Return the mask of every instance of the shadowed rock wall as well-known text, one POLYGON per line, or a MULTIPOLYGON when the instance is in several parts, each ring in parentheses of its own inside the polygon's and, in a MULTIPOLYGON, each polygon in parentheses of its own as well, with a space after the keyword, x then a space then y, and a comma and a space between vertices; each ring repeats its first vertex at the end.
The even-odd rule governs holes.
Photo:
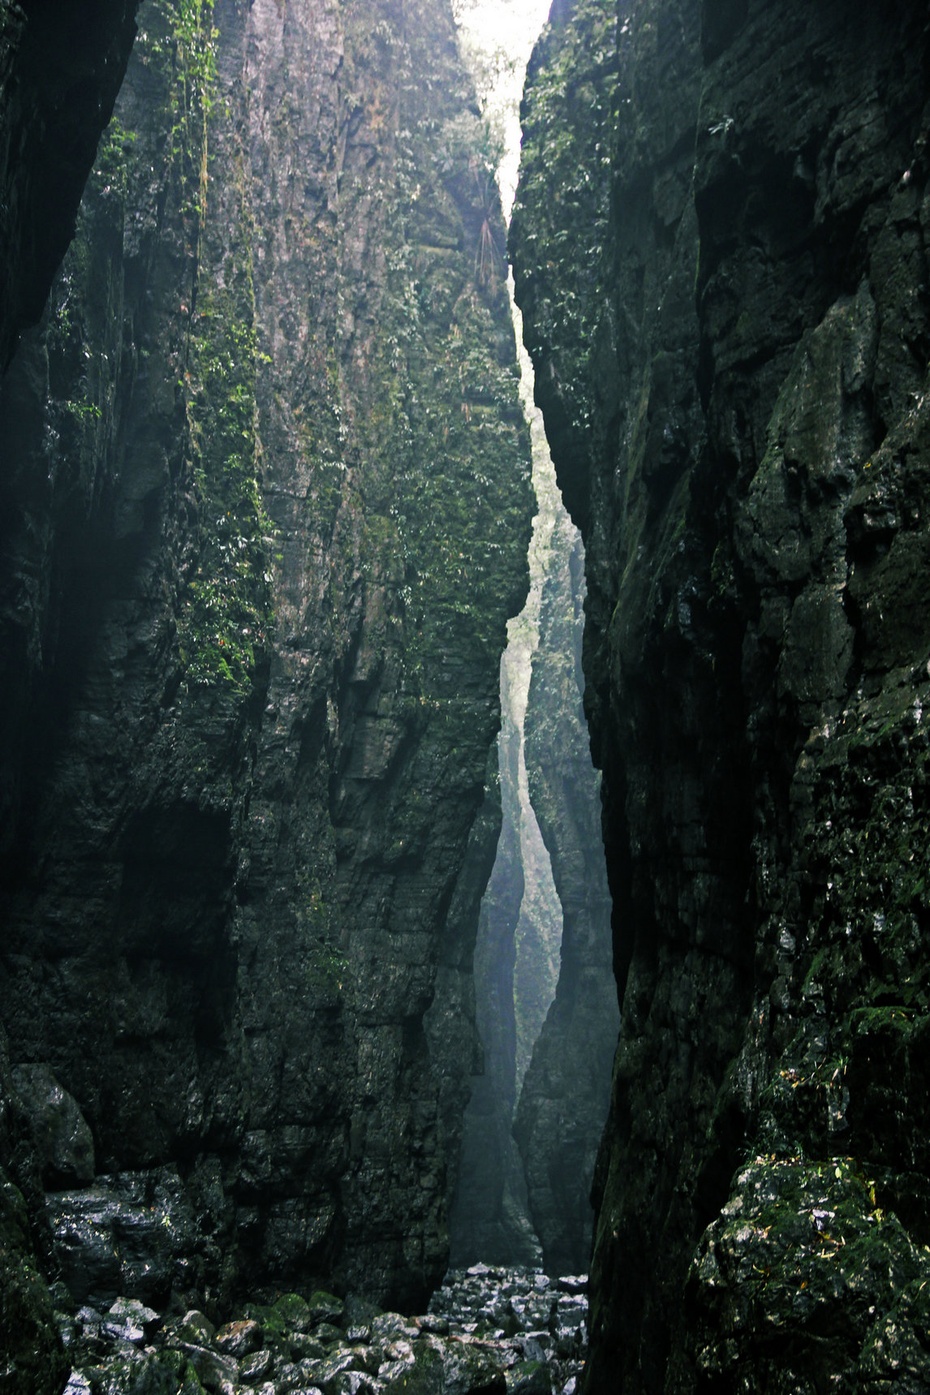
POLYGON ((525 110, 525 166, 512 232, 518 292, 561 486, 585 537, 588 595, 586 706, 605 791, 605 828, 623 1016, 611 1115, 600 1163, 588 1390, 882 1390, 898 1371, 925 1380, 927 1194, 925 1146, 927 939, 925 778, 928 632, 921 597, 926 571, 928 284, 927 259, 928 22, 924 5, 902 2, 851 19, 846 6, 646 0, 617 6, 582 0, 560 7, 536 54, 525 110))
MULTIPOLYGON (((96 0, 70 13, 38 3, 17 4, 4 0, 0 9, 0 371, 6 368, 22 330, 40 317, 54 273, 73 233, 76 211, 101 132, 109 117, 132 45, 137 0, 96 0)), ((3 1355, 3 1384, 9 1395, 34 1395, 34 1391, 60 1388, 67 1368, 44 1276, 54 1269, 51 1236, 42 1201, 42 1181, 34 1134, 10 1074, 6 1035, 0 1022, 0 1351, 3 1355)), ((0 433, 0 471, 6 473, 15 446, 12 439, 0 433)), ((4 595, 2 627, 5 635, 7 599, 4 595)), ((18 683, 17 671, 4 677, 18 683)), ((3 510, 8 501, 0 485, 3 510)))
POLYGON ((521 844, 519 778, 521 735, 512 687, 516 666, 506 655, 501 664, 502 727, 498 745, 502 822, 493 869, 482 900, 474 960, 476 1024, 481 1049, 466 1111, 458 1188, 453 1209, 451 1264, 463 1268, 477 1263, 535 1265, 539 1258, 538 1243, 528 1220, 525 1179, 512 1132, 517 1072, 517 1026, 515 1008, 516 935, 526 883, 521 844))
POLYGON ((330 1283, 400 1304, 421 1302, 445 1268, 447 1210, 474 1047, 470 971, 478 901, 490 869, 498 820, 486 770, 499 719, 497 676, 507 617, 522 601, 531 500, 509 320, 499 261, 504 239, 484 139, 445 4, 146 0, 131 66, 44 323, 23 343, 3 386, 2 576, 2 1002, 19 1089, 38 1126, 55 1089, 90 1129, 95 1170, 45 1171, 59 1263, 76 1301, 118 1293, 216 1303, 243 1285, 330 1283))
POLYGON ((52 6, 40 0, 1 0, 0 19, 0 201, 0 371, 7 367, 19 333, 41 315, 53 276, 72 237, 76 212, 102 130, 110 117, 135 34, 134 18, 140 0, 89 0, 78 9, 52 6))

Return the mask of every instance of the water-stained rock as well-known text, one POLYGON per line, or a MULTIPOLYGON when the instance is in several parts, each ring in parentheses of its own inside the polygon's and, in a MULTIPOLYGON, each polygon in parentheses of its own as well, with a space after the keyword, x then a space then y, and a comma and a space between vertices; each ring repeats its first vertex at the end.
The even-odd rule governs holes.
POLYGON ((2 1001, 17 1061, 46 1063, 93 1133, 98 1196, 80 1195, 88 1173, 50 1177, 61 1259, 73 1291, 107 1306, 119 1295, 198 1306, 243 1284, 311 1292, 319 1282, 397 1302, 424 1301, 446 1265, 447 1221, 473 1042, 470 970, 477 907, 496 828, 486 769, 499 718, 497 675, 506 619, 521 603, 531 500, 500 251, 504 241, 488 146, 445 0, 419 0, 410 16, 392 4, 151 1, 45 322, 23 344, 2 386, 3 499, 0 559, 2 1001), (184 1195, 145 1214, 114 1179, 172 1175, 184 1195))
POLYGON ((926 888, 913 870, 926 862, 930 831, 924 818, 926 670, 924 479, 927 454, 927 23, 923 6, 905 1, 850 27, 845 6, 651 0, 634 6, 580 2, 557 10, 535 56, 525 104, 524 168, 512 232, 517 288, 563 496, 584 533, 586 564, 585 704, 603 784, 605 837, 614 913, 614 962, 623 998, 610 1121, 598 1167, 588 1390, 807 1389, 826 1379, 878 1385, 900 1355, 902 1372, 920 1369, 920 1308, 894 1275, 928 1234, 924 1128, 913 1102, 925 1093, 926 888), (842 1164, 865 1180, 811 1204, 842 1217, 843 1243, 806 1243, 822 1233, 790 1212, 789 1185, 829 1176, 842 1164), (757 1160, 786 1201, 763 1221, 753 1194, 757 1160), (860 1258, 876 1298, 861 1306, 841 1256, 860 1258), (879 1256, 874 1274, 857 1248, 874 1234, 879 1256))
POLYGON ((194 1219, 180 1178, 174 1168, 98 1178, 94 1186, 73 1191, 48 1193, 47 1207, 54 1234, 55 1257, 74 1302, 88 1302, 106 1308, 115 1298, 128 1295, 149 1302, 162 1302, 192 1263, 199 1246, 194 1219))

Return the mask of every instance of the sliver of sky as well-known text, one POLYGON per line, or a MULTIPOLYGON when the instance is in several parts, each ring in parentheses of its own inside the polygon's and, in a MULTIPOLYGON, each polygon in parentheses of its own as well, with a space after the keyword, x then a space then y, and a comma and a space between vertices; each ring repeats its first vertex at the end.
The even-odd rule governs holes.
POLYGON ((505 217, 509 221, 516 185, 520 145, 519 106, 527 64, 536 40, 548 16, 550 0, 453 0, 454 13, 474 76, 483 112, 505 147, 499 173, 501 195, 505 217))

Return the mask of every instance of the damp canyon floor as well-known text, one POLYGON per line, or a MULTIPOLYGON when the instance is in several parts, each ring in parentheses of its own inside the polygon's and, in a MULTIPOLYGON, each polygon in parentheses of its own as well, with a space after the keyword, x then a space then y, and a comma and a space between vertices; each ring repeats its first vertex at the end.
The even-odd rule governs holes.
POLYGON ((490 1395, 574 1395, 583 1365, 587 1315, 586 1276, 551 1278, 538 1271, 478 1264, 450 1272, 423 1315, 410 1317, 377 1309, 364 1301, 315 1291, 308 1299, 290 1292, 267 1304, 250 1303, 219 1328, 198 1310, 167 1317, 135 1300, 119 1299, 104 1313, 85 1305, 74 1315, 59 1314, 73 1369, 63 1395, 235 1395, 235 1391, 264 1395, 490 1395))

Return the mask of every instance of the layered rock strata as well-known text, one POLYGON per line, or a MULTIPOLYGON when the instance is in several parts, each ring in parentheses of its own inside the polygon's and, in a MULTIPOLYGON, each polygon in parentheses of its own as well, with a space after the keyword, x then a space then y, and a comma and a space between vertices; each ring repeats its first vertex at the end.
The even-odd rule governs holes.
POLYGON ((55 1091, 73 1102, 93 1146, 93 1185, 77 1147, 70 1172, 46 1171, 59 1263, 75 1300, 216 1301, 243 1286, 319 1281, 401 1304, 423 1300, 444 1270, 447 1213, 473 1046, 470 964, 478 906, 498 829, 486 768, 499 721, 497 677, 506 619, 522 601, 530 510, 528 464, 502 270, 503 230, 481 128, 445 4, 146 0, 131 66, 44 323, 22 346, 3 386, 2 998, 21 1096, 39 1128, 55 1091))
POLYGON ((925 1127, 928 824, 924 805, 928 640, 925 611, 928 345, 928 23, 925 6, 902 2, 850 18, 847 6, 644 0, 617 6, 580 0, 559 7, 535 57, 525 108, 524 172, 512 232, 518 292, 561 487, 585 538, 587 572, 586 705, 605 793, 605 829, 623 1017, 611 1112, 599 1173, 588 1390, 876 1390, 925 1380, 928 1209, 925 1127))

